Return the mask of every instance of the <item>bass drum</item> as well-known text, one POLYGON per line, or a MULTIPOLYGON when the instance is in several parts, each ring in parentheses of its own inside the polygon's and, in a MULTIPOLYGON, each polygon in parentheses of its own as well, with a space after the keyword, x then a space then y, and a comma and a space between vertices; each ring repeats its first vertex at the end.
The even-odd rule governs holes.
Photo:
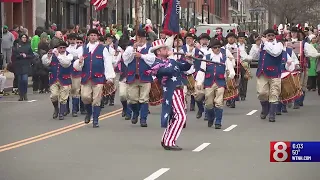
POLYGON ((294 75, 288 72, 289 73, 285 73, 282 75, 281 84, 280 102, 286 104, 298 98, 299 98, 300 94, 300 90, 298 86, 297 88, 296 81, 295 83, 296 80, 294 75))
POLYGON ((226 100, 230 100, 238 96, 239 94, 238 88, 237 88, 236 84, 235 79, 228 79, 226 82, 226 87, 224 91, 224 94, 223 99, 226 100))
POLYGON ((163 93, 161 85, 161 82, 157 79, 155 78, 151 84, 151 88, 149 94, 149 105, 152 106, 156 106, 162 103, 163 101, 163 93))

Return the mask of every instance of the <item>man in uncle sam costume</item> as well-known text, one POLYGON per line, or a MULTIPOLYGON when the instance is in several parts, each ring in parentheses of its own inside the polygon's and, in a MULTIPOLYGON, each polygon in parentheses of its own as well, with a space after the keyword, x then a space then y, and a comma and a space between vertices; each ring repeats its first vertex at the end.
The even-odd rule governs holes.
POLYGON ((181 150, 183 149, 176 145, 176 141, 180 134, 183 127, 186 122, 186 116, 184 98, 184 94, 183 89, 184 85, 182 81, 182 74, 190 69, 192 65, 190 62, 181 60, 177 61, 173 59, 168 58, 172 52, 169 53, 169 46, 167 46, 163 40, 157 40, 153 42, 151 50, 156 56, 154 64, 152 66, 150 73, 156 76, 160 81, 162 85, 163 91, 163 99, 161 117, 161 126, 166 128, 162 138, 161 144, 165 150, 181 150))
POLYGON ((110 59, 108 49, 103 45, 99 43, 98 39, 99 33, 97 29, 92 29, 88 31, 89 43, 84 46, 79 53, 79 59, 74 62, 73 67, 78 71, 82 71, 81 88, 81 97, 86 108, 87 114, 85 118, 85 122, 87 125, 90 121, 92 115, 93 117, 93 128, 99 127, 98 120, 101 110, 101 103, 103 86, 106 80, 112 82, 116 75, 112 63, 112 59, 110 59))

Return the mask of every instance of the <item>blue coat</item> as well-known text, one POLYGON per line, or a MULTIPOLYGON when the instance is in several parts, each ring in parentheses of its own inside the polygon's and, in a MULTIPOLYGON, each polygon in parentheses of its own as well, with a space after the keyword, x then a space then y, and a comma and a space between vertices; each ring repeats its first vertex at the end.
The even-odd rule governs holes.
MULTIPOLYGON (((140 59, 134 58, 133 61, 128 64, 127 82, 129 84, 133 83, 137 80, 144 83, 149 83, 153 81, 153 79, 151 75, 146 72, 152 68, 142 59, 140 59), (140 76, 136 77, 136 75, 137 74, 140 76)), ((147 44, 145 49, 144 47, 140 52, 142 54, 148 54, 150 47, 151 49, 151 44, 147 44)))
MULTIPOLYGON (((225 49, 221 49, 222 57, 220 60, 220 63, 207 63, 206 66, 205 77, 204 84, 204 88, 210 88, 215 83, 220 87, 224 87, 226 86, 225 75, 225 71, 226 67, 225 63, 227 58, 226 57, 226 51, 225 49)), ((207 60, 211 60, 211 54, 206 55, 206 57, 207 60)))
POLYGON ((90 80, 95 84, 104 84, 106 80, 104 75, 105 71, 104 62, 103 51, 105 47, 104 45, 99 44, 92 54, 89 52, 89 48, 88 48, 85 46, 83 53, 84 61, 84 65, 82 69, 82 75, 81 84, 86 84, 90 80))
MULTIPOLYGON (((49 80, 49 84, 51 85, 57 82, 58 82, 62 85, 67 86, 72 84, 71 77, 72 66, 71 65, 67 68, 62 67, 59 62, 58 58, 57 58, 53 53, 51 62, 49 66, 50 73, 49 80)), ((68 51, 67 54, 68 56, 68 51)))
POLYGON ((189 70, 191 66, 192 65, 185 61, 178 62, 173 59, 168 60, 166 63, 161 60, 156 58, 156 59, 152 67, 154 71, 154 73, 160 82, 162 82, 163 94, 163 99, 161 117, 161 127, 167 127, 168 121, 171 118, 172 114, 172 102, 174 90, 178 87, 182 87, 183 86, 182 77, 183 71, 185 71, 189 70))
POLYGON ((258 77, 263 74, 264 75, 268 78, 280 78, 281 76, 281 69, 282 59, 282 55, 281 53, 278 57, 274 57, 270 55, 267 51, 263 50, 263 45, 261 48, 259 61, 258 62, 258 66, 256 74, 257 78, 258 77))

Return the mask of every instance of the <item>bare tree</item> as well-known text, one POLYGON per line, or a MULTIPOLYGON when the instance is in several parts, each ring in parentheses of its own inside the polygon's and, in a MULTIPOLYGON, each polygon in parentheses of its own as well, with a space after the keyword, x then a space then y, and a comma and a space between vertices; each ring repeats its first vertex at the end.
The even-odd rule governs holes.
POLYGON ((297 0, 259 0, 259 3, 267 8, 273 13, 277 15, 281 19, 281 23, 286 23, 286 21, 290 23, 291 23, 297 20, 303 22, 307 21, 315 16, 315 15, 314 11, 311 11, 312 9, 318 5, 319 5, 319 0, 303 0, 305 1, 297 0))

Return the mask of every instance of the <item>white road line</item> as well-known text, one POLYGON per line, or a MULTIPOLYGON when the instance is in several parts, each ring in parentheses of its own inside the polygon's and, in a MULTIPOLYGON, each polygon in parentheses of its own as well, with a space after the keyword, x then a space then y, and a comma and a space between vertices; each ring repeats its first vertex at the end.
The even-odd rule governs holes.
POLYGON ((192 151, 195 152, 200 152, 201 151, 211 144, 212 143, 204 143, 202 144, 192 151))
POLYGON ((29 100, 31 101, 27 101, 30 102, 34 102, 38 100, 29 100))
POLYGON ((155 180, 156 179, 166 172, 170 170, 170 168, 162 168, 152 174, 143 180, 155 180))
POLYGON ((252 115, 258 111, 259 110, 253 110, 247 114, 245 115, 252 115))
POLYGON ((227 128, 224 130, 222 130, 226 132, 230 131, 236 127, 238 126, 236 125, 231 125, 231 126, 227 128))

